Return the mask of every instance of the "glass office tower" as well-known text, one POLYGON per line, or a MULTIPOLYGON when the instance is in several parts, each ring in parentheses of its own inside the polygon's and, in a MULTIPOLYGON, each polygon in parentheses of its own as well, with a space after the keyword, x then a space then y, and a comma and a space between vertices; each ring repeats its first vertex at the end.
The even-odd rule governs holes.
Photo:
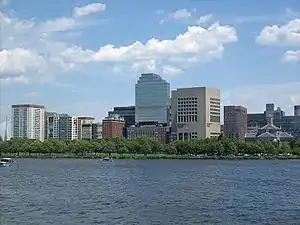
POLYGON ((135 115, 136 123, 147 122, 156 122, 164 124, 169 124, 170 96, 170 84, 166 81, 160 76, 156 74, 150 73, 146 74, 142 74, 137 82, 135 86, 135 115))

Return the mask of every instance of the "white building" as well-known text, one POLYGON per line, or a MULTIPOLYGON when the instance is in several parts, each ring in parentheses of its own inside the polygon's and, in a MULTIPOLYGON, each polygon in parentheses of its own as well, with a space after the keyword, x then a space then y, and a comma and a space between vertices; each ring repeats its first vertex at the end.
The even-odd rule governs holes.
POLYGON ((166 81, 160 76, 156 74, 150 73, 142 74, 135 86, 135 119, 136 123, 145 122, 156 122, 165 124, 169 123, 169 117, 170 95, 170 84, 166 81))
POLYGON ((212 137, 218 137, 220 134, 220 90, 215 88, 203 87, 195 87, 191 88, 182 88, 172 91, 171 101, 172 129, 172 139, 183 140, 200 139, 212 137))
POLYGON ((45 112, 46 114, 45 107, 42 105, 28 104, 20 104, 18 105, 12 105, 12 138, 24 138, 33 139, 37 140, 44 141, 45 137, 45 112))

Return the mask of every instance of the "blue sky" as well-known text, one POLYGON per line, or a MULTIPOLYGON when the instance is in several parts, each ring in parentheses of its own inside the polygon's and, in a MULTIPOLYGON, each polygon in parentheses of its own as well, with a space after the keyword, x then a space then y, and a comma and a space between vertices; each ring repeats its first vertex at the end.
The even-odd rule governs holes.
POLYGON ((5 116, 10 116, 10 104, 25 103, 35 103, 44 104, 48 110, 78 115, 94 116, 100 121, 113 106, 134 105, 134 85, 141 72, 156 72, 170 82, 172 88, 195 86, 209 86, 221 88, 222 104, 239 104, 247 107, 249 112, 258 112, 264 109, 264 103, 272 102, 280 106, 288 113, 292 113, 292 106, 300 103, 300 5, 298 0, 276 1, 258 1, 214 0, 148 1, 126 0, 128 1, 112 0, 99 2, 90 0, 54 0, 50 1, 32 0, 1 0, 1 18, 0 86, 1 90, 0 126, 3 131, 5 116))

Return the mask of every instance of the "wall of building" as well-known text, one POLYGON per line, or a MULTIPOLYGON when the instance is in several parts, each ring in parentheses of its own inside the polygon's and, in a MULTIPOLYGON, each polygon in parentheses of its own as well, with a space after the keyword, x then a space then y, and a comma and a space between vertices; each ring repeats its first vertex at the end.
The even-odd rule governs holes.
POLYGON ((183 88, 172 91, 171 101, 172 121, 172 135, 174 138, 174 133, 176 133, 177 139, 181 139, 181 135, 186 139, 200 139, 220 135, 220 91, 214 88, 198 87, 193 88, 183 88))

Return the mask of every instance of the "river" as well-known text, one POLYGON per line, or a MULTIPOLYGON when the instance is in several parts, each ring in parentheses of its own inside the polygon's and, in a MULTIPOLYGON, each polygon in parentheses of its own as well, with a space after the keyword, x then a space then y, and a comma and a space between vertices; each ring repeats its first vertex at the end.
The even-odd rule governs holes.
POLYGON ((250 224, 295 225, 300 224, 300 161, 292 160, 281 161, 277 160, 247 161, 189 160, 117 160, 110 162, 90 159, 20 159, 9 168, 0 168, 0 217, 1 225, 35 224, 39 225, 54 224, 73 225, 82 224, 91 225, 95 224, 116 225, 161 225, 176 224, 180 225, 205 224, 225 224, 231 225, 250 224))

